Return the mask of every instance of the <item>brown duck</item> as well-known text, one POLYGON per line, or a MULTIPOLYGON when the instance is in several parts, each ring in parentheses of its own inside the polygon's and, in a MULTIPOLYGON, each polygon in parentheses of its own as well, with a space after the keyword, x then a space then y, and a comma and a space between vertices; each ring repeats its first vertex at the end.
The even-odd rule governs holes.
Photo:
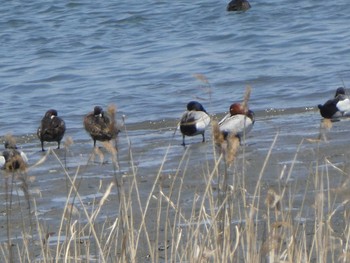
POLYGON ((94 142, 94 148, 96 145, 96 141, 109 141, 115 138, 119 131, 116 126, 115 119, 111 118, 108 114, 104 112, 102 107, 96 105, 93 112, 91 112, 85 116, 83 121, 85 130, 89 133, 92 138, 94 142))

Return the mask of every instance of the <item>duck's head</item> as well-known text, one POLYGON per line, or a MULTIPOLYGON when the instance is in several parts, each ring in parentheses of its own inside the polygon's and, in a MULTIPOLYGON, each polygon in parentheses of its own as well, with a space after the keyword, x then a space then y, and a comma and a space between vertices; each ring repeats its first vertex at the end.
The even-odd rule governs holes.
POLYGON ((53 118, 58 116, 57 110, 53 109, 48 110, 45 114, 45 117, 48 117, 52 119, 53 118))
POLYGON ((249 9, 250 7, 250 5, 248 1, 246 0, 233 0, 229 2, 227 6, 227 11, 245 11, 249 9))
POLYGON ((98 116, 102 117, 103 113, 103 110, 101 106, 95 106, 94 109, 94 116, 98 116))
POLYGON ((244 116, 247 112, 245 108, 244 110, 244 107, 239 103, 233 103, 230 107, 229 111, 230 111, 231 116, 233 116, 239 114, 244 114, 244 116))
POLYGON ((187 110, 190 111, 201 111, 206 112, 206 111, 202 105, 202 104, 196 101, 190 101, 187 105, 187 110))
POLYGON ((336 91, 335 96, 336 97, 339 95, 345 95, 345 89, 343 87, 339 87, 336 91))

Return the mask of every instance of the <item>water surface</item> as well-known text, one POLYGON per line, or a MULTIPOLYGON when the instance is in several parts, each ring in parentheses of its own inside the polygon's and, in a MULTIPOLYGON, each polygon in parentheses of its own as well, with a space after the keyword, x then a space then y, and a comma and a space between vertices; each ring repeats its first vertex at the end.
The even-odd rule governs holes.
MULTIPOLYGON (((71 136, 74 141, 67 154, 67 166, 72 174, 81 165, 82 187, 87 205, 100 196, 98 184, 112 182, 114 173, 109 154, 105 152, 104 164, 89 161, 93 142, 83 129, 82 118, 98 104, 106 108, 110 103, 118 106, 118 121, 122 128, 118 141, 121 174, 127 177, 132 171, 132 159, 144 190, 141 194, 146 197, 165 155, 164 174, 174 174, 185 151, 181 145, 182 139, 176 127, 188 101, 195 99, 201 101, 214 120, 222 117, 232 102, 242 101, 246 87, 251 86, 252 90, 249 105, 256 114, 256 123, 246 142, 245 150, 239 152, 239 158, 247 158, 250 184, 253 188, 260 168, 277 133, 278 139, 266 175, 267 184, 274 184, 284 168, 290 166, 300 142, 308 138, 318 138, 321 118, 315 106, 332 97, 337 87, 349 85, 350 51, 350 7, 348 0, 328 1, 251 1, 252 9, 243 13, 227 13, 225 1, 101 1, 6 1, 0 7, 0 70, 1 84, 0 136, 11 133, 16 137, 20 148, 26 151, 31 166, 44 156, 35 133, 41 119, 48 108, 55 108, 66 122, 67 128, 66 137, 71 136), (202 74, 200 79, 193 74, 202 74)), ((62 168, 54 155, 49 155, 45 163, 27 171, 35 180, 32 187, 39 190, 38 208, 46 219, 58 222, 52 211, 64 207, 66 178, 62 168)), ((210 129, 207 134, 207 143, 202 144, 200 137, 189 138, 188 164, 195 171, 189 175, 187 188, 191 194, 203 183, 203 167, 214 158, 210 129)), ((327 142, 322 144, 323 154, 335 162, 345 166, 349 159, 346 152, 348 121, 334 123, 327 142)), ((318 156, 318 147, 305 141, 290 180, 305 181, 318 156)), ((56 151, 60 161, 65 159, 64 149, 56 151)), ((55 143, 45 146, 55 148, 55 143)))

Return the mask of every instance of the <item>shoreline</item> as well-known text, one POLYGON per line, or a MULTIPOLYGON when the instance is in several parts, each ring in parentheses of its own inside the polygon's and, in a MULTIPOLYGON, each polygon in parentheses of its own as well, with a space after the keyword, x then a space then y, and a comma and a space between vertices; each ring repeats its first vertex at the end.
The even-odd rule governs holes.
MULTIPOLYGON (((130 157, 126 156, 128 145, 125 137, 119 138, 120 171, 115 172, 111 154, 103 148, 95 157, 95 161, 87 163, 90 154, 83 154, 77 149, 93 149, 91 140, 73 146, 67 151, 67 171, 60 165, 54 154, 48 154, 42 164, 28 170, 27 176, 30 180, 28 188, 32 197, 36 200, 36 214, 39 221, 48 226, 53 238, 58 233, 57 227, 61 221, 71 183, 67 179, 65 173, 69 173, 72 179, 77 172, 78 193, 83 203, 79 203, 78 199, 71 197, 71 201, 78 202, 74 207, 77 209, 73 218, 81 224, 88 223, 82 211, 84 209, 93 210, 101 201, 108 187, 112 187, 96 221, 98 225, 120 216, 120 197, 115 180, 116 176, 124 182, 124 187, 133 193, 136 188, 130 188, 135 177, 139 190, 139 197, 133 197, 136 225, 141 222, 142 214, 137 208, 140 197, 143 208, 149 200, 149 211, 157 211, 159 198, 165 198, 168 192, 181 193, 181 197, 175 205, 181 207, 182 215, 191 217, 194 199, 201 197, 209 184, 214 197, 220 197, 215 193, 220 187, 224 169, 222 162, 218 167, 217 174, 209 182, 207 177, 213 170, 216 160, 220 155, 218 148, 213 144, 208 132, 206 143, 200 143, 200 138, 194 137, 189 140, 186 148, 180 145, 181 135, 169 145, 169 136, 173 131, 156 130, 142 138, 145 144, 139 146, 132 142, 133 131, 128 133, 131 141, 133 166, 130 157), (156 181, 157 187, 153 198, 147 199, 156 181), (161 188, 165 195, 160 195, 161 188), (159 141, 160 136, 163 140, 159 141)), ((346 137, 348 133, 347 120, 334 123, 332 128, 324 133, 327 141, 317 141, 320 129, 314 123, 307 127, 303 121, 294 123, 295 119, 305 120, 312 114, 308 112, 289 119, 266 118, 258 120, 243 146, 239 149, 233 166, 228 169, 228 185, 233 191, 232 195, 242 199, 242 187, 244 186, 244 200, 251 203, 254 199, 254 192, 272 143, 276 136, 276 141, 272 149, 261 179, 258 199, 259 207, 266 209, 265 201, 271 188, 278 196, 283 188, 288 189, 294 207, 290 212, 294 219, 301 223, 314 222, 315 216, 314 212, 315 198, 321 194, 316 185, 311 185, 317 170, 322 177, 326 176, 332 198, 340 198, 336 204, 341 205, 341 196, 337 194, 346 181, 346 173, 349 169, 350 153, 347 153, 346 137), (288 124, 293 122, 295 130, 302 129, 292 136, 288 125, 283 127, 273 134, 274 123, 288 124), (303 209, 298 212, 298 207, 303 209)), ((333 218, 338 222, 334 229, 341 236, 343 224, 342 217, 337 212, 333 218)), ((53 151, 64 164, 65 148, 53 151)), ((16 219, 15 210, 10 213, 14 224, 20 225, 22 218, 19 214, 16 219)), ((240 212, 237 218, 232 218, 233 225, 245 224, 240 212)), ((14 207, 18 206, 25 215, 24 200, 12 202, 14 207)), ((263 240, 263 230, 266 226, 263 212, 256 220, 264 222, 259 239, 263 240)), ((3 216, 0 222, 2 229, 1 236, 5 237, 6 223, 3 216)), ((24 198, 16 185, 14 195, 17 201, 24 198)), ((34 152, 30 156, 36 156, 38 160, 47 153, 34 152)), ((236 205, 239 210, 245 209, 241 199, 236 205)), ((152 221, 148 222, 150 228, 154 227, 152 221)), ((6 211, 3 201, 1 211, 6 211)), ((185 227, 182 222, 179 227, 185 227)), ((1 196, 5 197, 3 190, 1 196)))

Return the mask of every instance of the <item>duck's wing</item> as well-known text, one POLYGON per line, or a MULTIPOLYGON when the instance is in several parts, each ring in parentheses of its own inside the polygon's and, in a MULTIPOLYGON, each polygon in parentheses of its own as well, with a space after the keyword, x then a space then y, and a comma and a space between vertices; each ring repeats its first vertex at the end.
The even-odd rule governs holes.
POLYGON ((49 125, 47 125, 45 130, 44 131, 43 130, 44 134, 49 134, 55 136, 60 135, 64 133, 66 128, 65 126, 65 122, 61 118, 57 117, 53 117, 55 118, 51 119, 49 125))
POLYGON ((245 115, 239 114, 238 115, 228 116, 230 117, 225 116, 223 120, 219 122, 220 130, 223 132, 229 133, 233 133, 238 134, 236 133, 242 132, 244 125, 246 117, 245 115))
POLYGON ((178 128, 180 128, 181 132, 189 136, 192 136, 198 134, 204 134, 205 130, 208 126, 210 123, 210 119, 209 115, 205 112, 201 111, 186 111, 182 116, 178 128))
POLYGON ((98 138, 101 140, 109 140, 115 136, 117 135, 118 131, 115 127, 113 127, 112 123, 109 118, 105 117, 96 117, 92 115, 91 115, 84 118, 84 126, 87 132, 93 137, 98 138))
POLYGON ((195 118, 197 130, 202 131, 203 131, 207 128, 210 123, 210 118, 208 114, 202 111, 197 111, 196 110, 194 119, 195 118))
POLYGON ((220 120, 218 124, 219 125, 221 125, 232 115, 228 114, 224 116, 223 119, 220 120))
POLYGON ((195 121, 194 120, 194 119, 191 115, 191 113, 190 115, 191 111, 186 111, 182 114, 180 122, 180 126, 187 123, 195 121))
POLYGON ((63 121, 64 120, 58 117, 56 117, 52 119, 51 126, 56 129, 61 129, 65 128, 65 122, 63 121))
POLYGON ((220 130, 225 133, 232 133, 237 135, 241 135, 244 133, 248 133, 252 128, 253 124, 253 120, 246 116, 242 114, 238 114, 238 115, 231 116, 223 119, 224 120, 220 122, 220 130))
POLYGON ((45 116, 41 121, 41 123, 37 130, 37 134, 39 138, 40 137, 44 134, 45 134, 45 130, 46 131, 48 126, 49 126, 50 119, 49 118, 45 116))
POLYGON ((187 111, 185 112, 184 112, 181 118, 180 125, 183 124, 195 124, 199 123, 204 126, 208 126, 210 122, 210 118, 208 114, 202 111, 187 111))
POLYGON ((95 117, 86 119, 86 128, 89 133, 93 135, 98 135, 102 133, 106 128, 107 127, 104 121, 100 118, 93 118, 95 117))

